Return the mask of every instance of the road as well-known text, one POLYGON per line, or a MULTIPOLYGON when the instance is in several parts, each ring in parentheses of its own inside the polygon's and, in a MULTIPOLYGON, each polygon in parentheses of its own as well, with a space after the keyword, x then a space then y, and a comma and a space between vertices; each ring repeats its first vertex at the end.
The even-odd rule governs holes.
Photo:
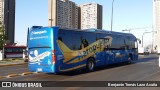
POLYGON ((1 71, 0 76, 6 76, 12 74, 19 74, 24 72, 28 72, 28 68, 26 67, 29 65, 25 64, 24 65, 20 65, 8 66, 0 67, 0 73, 1 71))
MULTIPOLYGON (((120 64, 112 65, 104 67, 100 67, 98 68, 93 72, 88 73, 83 71, 84 72, 71 72, 63 74, 58 75, 42 73, 38 73, 27 75, 21 75, 22 73, 27 72, 28 72, 27 65, 23 65, 7 67, 1 67, 0 70, 0 76, 2 76, 12 74, 19 74, 20 76, 6 78, 0 79, 2 81, 160 81, 160 70, 159 66, 158 57, 157 55, 147 55, 143 56, 140 56, 139 60, 134 62, 131 64, 120 64)), ((64 87, 62 88, 54 88, 56 89, 73 90, 77 89, 78 90, 84 89, 88 90, 92 90, 97 89, 102 90, 106 89, 106 90, 110 89, 123 90, 128 90, 128 89, 132 90, 139 89, 146 90, 150 90, 151 88, 97 88, 93 88, 75 87, 64 87)), ((157 88, 153 88, 151 89, 153 90, 157 90, 157 88)), ((52 88, 47 88, 50 89, 52 88)))

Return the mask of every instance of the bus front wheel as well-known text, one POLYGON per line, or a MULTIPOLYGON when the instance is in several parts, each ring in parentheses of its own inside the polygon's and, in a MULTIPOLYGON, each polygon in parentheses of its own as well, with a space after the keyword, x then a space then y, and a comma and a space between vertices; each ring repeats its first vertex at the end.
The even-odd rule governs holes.
POLYGON ((93 71, 95 67, 95 62, 93 61, 96 61, 92 58, 89 58, 87 62, 87 71, 93 71))
POLYGON ((132 55, 130 54, 128 58, 128 64, 130 64, 132 59, 132 55))

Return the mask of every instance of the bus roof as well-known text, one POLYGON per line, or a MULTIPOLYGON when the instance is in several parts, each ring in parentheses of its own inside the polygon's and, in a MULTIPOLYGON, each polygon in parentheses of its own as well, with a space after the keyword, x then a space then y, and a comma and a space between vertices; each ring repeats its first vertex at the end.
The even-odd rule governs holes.
POLYGON ((82 29, 84 30, 78 29, 59 29, 62 30, 70 30, 75 31, 86 32, 99 33, 111 34, 118 35, 123 35, 130 36, 134 36, 134 35, 130 33, 126 33, 113 31, 105 30, 98 29, 94 29, 90 28, 92 29, 82 29))
MULTIPOLYGON (((79 29, 75 29, 65 28, 60 28, 60 30, 68 30, 75 31, 86 32, 99 33, 112 34, 117 35, 121 35, 132 36, 136 37, 134 35, 130 33, 126 33, 113 31, 106 30, 98 29, 91 28, 89 29, 81 29, 83 30, 79 29)), ((31 30, 43 28, 54 28, 59 26, 49 27, 35 26, 34 25, 31 29, 31 30)))

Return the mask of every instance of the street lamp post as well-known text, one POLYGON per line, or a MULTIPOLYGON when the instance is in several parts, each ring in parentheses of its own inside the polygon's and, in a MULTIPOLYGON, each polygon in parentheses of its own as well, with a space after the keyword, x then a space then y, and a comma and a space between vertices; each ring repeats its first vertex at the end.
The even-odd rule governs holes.
POLYGON ((52 16, 53 11, 52 13, 53 9, 53 0, 51 0, 51 18, 49 20, 51 21, 51 25, 52 27, 53 17, 52 18, 53 14, 52 16))
POLYGON ((143 46, 143 38, 146 33, 150 33, 155 32, 157 31, 153 31, 149 32, 144 32, 142 35, 142 48, 143 46))
POLYGON ((150 32, 144 32, 142 35, 142 48, 143 46, 143 36, 147 33, 152 33, 150 32))
POLYGON ((112 7, 111 20, 111 30, 112 32, 113 20, 113 14, 114 4, 114 0, 112 2, 112 7))

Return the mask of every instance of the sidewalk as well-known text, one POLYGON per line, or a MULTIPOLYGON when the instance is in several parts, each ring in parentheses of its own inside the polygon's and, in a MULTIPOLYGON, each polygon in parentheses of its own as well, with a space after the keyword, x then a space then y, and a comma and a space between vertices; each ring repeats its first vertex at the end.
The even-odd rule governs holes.
POLYGON ((0 67, 5 66, 9 66, 20 65, 27 64, 27 62, 23 62, 25 61, 21 58, 11 58, 9 59, 5 59, 1 61, 0 62, 0 67))

